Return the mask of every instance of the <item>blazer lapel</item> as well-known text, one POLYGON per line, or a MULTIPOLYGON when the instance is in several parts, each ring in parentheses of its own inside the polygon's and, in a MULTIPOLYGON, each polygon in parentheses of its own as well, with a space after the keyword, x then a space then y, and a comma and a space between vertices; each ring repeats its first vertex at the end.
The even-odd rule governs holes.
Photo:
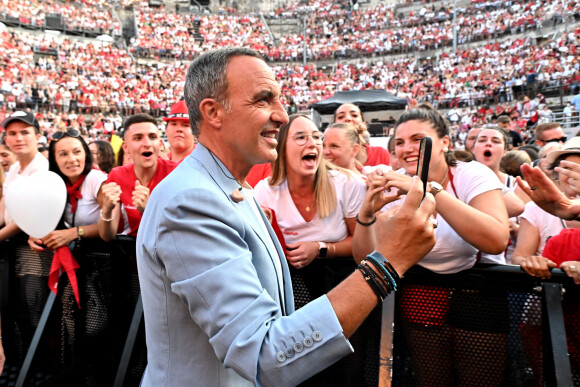
POLYGON ((276 267, 274 260, 279 258, 281 263, 284 288, 284 307, 283 313, 286 315, 292 313, 294 304, 289 271, 285 256, 277 237, 267 218, 257 202, 252 196, 252 198, 258 207, 262 220, 258 219, 250 203, 246 198, 240 202, 235 202, 232 198, 232 192, 240 188, 240 186, 220 160, 211 154, 209 150, 199 142, 191 155, 201 163, 202 167, 206 169, 209 175, 220 189, 227 197, 235 209, 239 211, 244 218, 248 219, 248 222, 255 234, 265 247, 271 262, 276 267), (278 256, 271 251, 270 244, 265 242, 262 229, 258 222, 264 221, 270 237, 272 240, 278 256))

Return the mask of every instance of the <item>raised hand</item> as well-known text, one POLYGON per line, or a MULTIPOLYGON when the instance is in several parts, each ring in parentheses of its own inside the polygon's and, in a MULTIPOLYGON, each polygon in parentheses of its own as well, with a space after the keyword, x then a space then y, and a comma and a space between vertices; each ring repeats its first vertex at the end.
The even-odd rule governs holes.
POLYGON ((150 189, 145 186, 141 185, 137 179, 135 182, 135 188, 132 195, 132 201, 133 205, 137 208, 140 213, 143 213, 144 211, 150 195, 150 189))

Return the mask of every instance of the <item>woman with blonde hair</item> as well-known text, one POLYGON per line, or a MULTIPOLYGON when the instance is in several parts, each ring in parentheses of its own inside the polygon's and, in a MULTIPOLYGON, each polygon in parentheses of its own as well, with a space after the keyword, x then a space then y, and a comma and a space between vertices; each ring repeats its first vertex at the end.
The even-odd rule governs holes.
MULTIPOLYGON (((352 259, 352 241, 356 222, 355 218, 364 199, 366 187, 360 175, 332 164, 323 158, 323 135, 308 117, 300 115, 291 115, 288 123, 280 128, 277 149, 278 157, 272 164, 272 176, 257 183, 254 192, 259 205, 273 210, 286 246, 285 253, 289 264, 297 310, 309 301, 321 296, 356 268, 352 259)), ((354 375, 361 381, 365 362, 361 356, 368 351, 361 349, 356 361, 349 357, 329 369, 328 374, 320 375, 309 380, 308 385, 322 385, 318 379, 339 378, 354 375)))
POLYGON ((272 165, 272 176, 258 183, 255 188, 255 195, 260 205, 274 210, 280 227, 284 235, 287 248, 287 259, 292 266, 298 269, 308 266, 317 258, 327 259, 352 256, 351 247, 355 224, 355 217, 363 201, 366 189, 363 181, 345 169, 334 166, 322 157, 322 147, 323 137, 311 120, 305 116, 292 114, 288 123, 280 128, 277 150, 278 158, 272 165))
POLYGON ((324 158, 334 165, 359 173, 362 169, 362 165, 356 159, 364 142, 354 125, 347 123, 334 123, 327 128, 324 133, 323 150, 324 158))
MULTIPOLYGON (((359 107, 349 102, 338 107, 334 115, 335 123, 350 123, 356 127, 358 133, 362 136, 368 133, 366 123, 364 122, 362 113, 359 107)), ((358 162, 363 166, 390 165, 390 157, 389 152, 385 148, 378 146, 371 146, 368 141, 364 141, 357 157, 358 162)))

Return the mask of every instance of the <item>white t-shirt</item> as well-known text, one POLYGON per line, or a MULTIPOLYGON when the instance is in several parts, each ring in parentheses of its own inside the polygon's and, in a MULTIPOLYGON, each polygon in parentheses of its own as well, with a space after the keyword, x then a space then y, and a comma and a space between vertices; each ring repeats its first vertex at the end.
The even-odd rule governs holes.
POLYGON ((74 223, 73 226, 72 221, 71 204, 67 202, 65 210, 65 226, 71 228, 74 226, 84 226, 94 224, 99 221, 99 216, 100 207, 97 200, 97 195, 102 184, 107 179, 107 175, 103 171, 92 169, 87 175, 81 187, 82 198, 78 200, 74 223))
MULTIPOLYGON (((436 243, 432 249, 418 264, 432 271, 443 274, 454 273, 471 268, 475 263, 478 250, 461 238, 439 213, 436 218, 439 226, 435 229, 436 243)), ((497 176, 487 166, 475 161, 467 163, 458 162, 457 166, 450 168, 454 184, 448 183, 445 190, 463 202, 469 204, 472 199, 483 193, 497 189, 501 190, 502 186, 497 176), (453 185, 458 191, 453 191, 453 185)), ((383 212, 402 203, 404 197, 383 207, 383 212)), ((404 168, 398 171, 404 174, 404 168)))
POLYGON ((544 211, 532 201, 525 204, 525 209, 520 217, 527 220, 532 225, 537 228, 539 235, 539 244, 535 255, 541 255, 547 241, 551 236, 558 235, 564 228, 563 221, 557 217, 544 211))
MULTIPOLYGON (((25 176, 29 176, 37 172, 48 171, 48 160, 41 153, 37 153, 34 158, 25 169, 21 171, 20 162, 14 163, 10 168, 5 181, 3 185, 3 190, 5 196, 9 190, 10 184, 15 181, 20 177, 25 176)), ((5 209, 4 218, 5 225, 11 224, 13 222, 12 218, 8 214, 7 209, 5 209)))
POLYGON ((337 203, 335 210, 324 218, 320 218, 317 214, 310 222, 306 222, 296 207, 290 195, 287 180, 278 185, 273 187, 268 184, 268 179, 264 179, 257 184, 254 190, 255 198, 261 206, 270 208, 275 211, 279 226, 283 234, 286 243, 321 241, 328 242, 338 242, 348 237, 348 229, 345 218, 355 218, 365 198, 366 190, 365 182, 360 177, 343 173, 332 169, 329 173, 330 180, 334 185, 337 203))

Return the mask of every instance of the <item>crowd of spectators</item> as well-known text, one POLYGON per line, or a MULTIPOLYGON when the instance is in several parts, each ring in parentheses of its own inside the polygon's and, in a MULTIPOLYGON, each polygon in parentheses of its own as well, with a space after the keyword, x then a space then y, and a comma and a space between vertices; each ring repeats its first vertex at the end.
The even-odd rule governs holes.
MULTIPOLYGON (((395 6, 382 4, 362 11, 354 11, 343 5, 325 0, 275 11, 272 15, 283 18, 307 17, 306 33, 285 33, 275 41, 259 17, 242 15, 196 15, 161 12, 144 7, 136 10, 140 35, 131 43, 131 49, 137 56, 151 58, 172 58, 189 60, 209 49, 232 45, 245 45, 263 52, 270 61, 299 61, 303 54, 303 44, 307 45, 307 58, 317 60, 366 56, 370 57, 438 48, 451 45, 453 37, 452 9, 448 6, 437 9, 433 6, 422 9, 416 14, 412 13, 400 19, 395 17, 395 6)), ((564 16, 579 13, 580 3, 576 0, 561 2, 547 2, 540 0, 532 0, 525 2, 509 2, 477 4, 457 11, 456 25, 459 44, 496 37, 541 27, 545 21, 561 22, 564 16)))
MULTIPOLYGON (((318 101, 331 97, 336 91, 381 88, 399 97, 425 100, 444 108, 504 103, 513 104, 526 93, 546 87, 563 85, 565 93, 575 93, 580 83, 579 61, 576 52, 580 28, 542 46, 534 45, 528 40, 517 39, 510 41, 490 43, 481 48, 462 49, 455 52, 443 52, 437 60, 427 61, 420 65, 412 58, 401 58, 393 60, 339 64, 330 69, 313 64, 288 66, 272 64, 282 87, 283 101, 290 111, 299 111, 318 101)), ((122 47, 110 43, 80 40, 5 30, 0 36, 0 44, 8 55, 1 58, 0 67, 3 74, 0 90, 0 110, 28 107, 34 110, 89 114, 118 112, 123 115, 145 112, 158 116, 166 113, 168 108, 182 96, 184 74, 188 64, 180 61, 137 65, 122 47)))
POLYGON ((86 29, 118 36, 121 34, 121 24, 119 20, 113 17, 112 7, 107 0, 91 0, 69 1, 65 2, 53 0, 39 1, 41 0, 1 0, 0 20, 17 20, 21 25, 26 26, 42 28, 50 28, 46 22, 46 17, 52 15, 59 16, 66 28, 70 30, 79 30, 86 29))

